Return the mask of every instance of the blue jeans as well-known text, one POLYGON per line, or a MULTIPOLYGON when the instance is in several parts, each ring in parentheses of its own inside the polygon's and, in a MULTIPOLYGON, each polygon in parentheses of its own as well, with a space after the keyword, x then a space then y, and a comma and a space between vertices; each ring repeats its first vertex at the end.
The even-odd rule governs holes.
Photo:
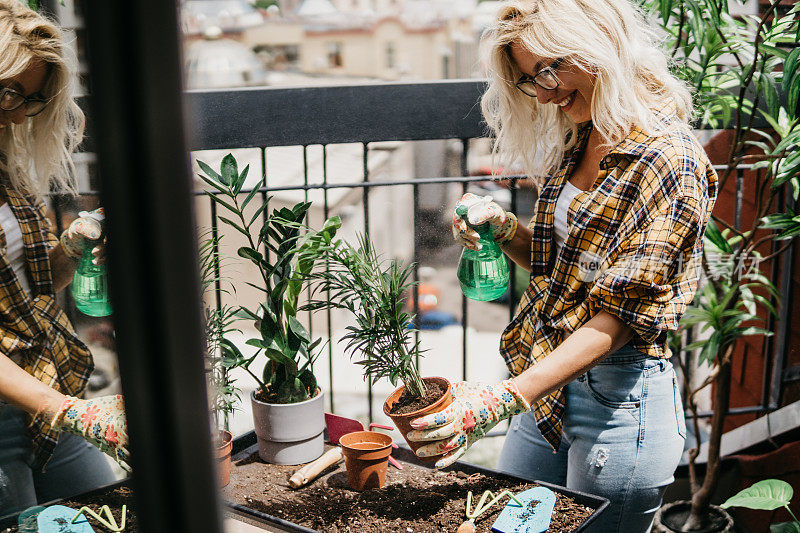
POLYGON ((42 472, 33 469, 33 450, 31 441, 25 431, 27 422, 23 410, 3 403, 0 407, 0 517, 17 512, 36 504, 73 496, 115 481, 115 476, 103 454, 80 437, 69 433, 62 433, 52 457, 42 472))
POLYGON ((656 511, 660 507, 664 490, 674 480, 673 475, 683 451, 686 429, 676 375, 669 361, 650 358, 628 345, 610 356, 566 387, 567 405, 561 446, 555 454, 538 429, 532 412, 513 418, 498 464, 498 469, 508 473, 552 483, 608 498, 611 504, 590 530, 605 533, 640 533, 649 531, 656 511))

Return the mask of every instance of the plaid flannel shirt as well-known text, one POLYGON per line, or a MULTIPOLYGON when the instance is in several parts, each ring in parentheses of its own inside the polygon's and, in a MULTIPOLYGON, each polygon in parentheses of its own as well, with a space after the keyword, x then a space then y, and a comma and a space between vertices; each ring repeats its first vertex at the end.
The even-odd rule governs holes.
MULTIPOLYGON (((660 121, 676 125, 670 132, 652 138, 636 128, 601 161, 599 174, 592 190, 579 193, 568 209, 569 236, 558 252, 553 242, 554 209, 563 186, 572 174, 585 148, 592 128, 591 123, 580 127, 574 147, 566 153, 558 170, 542 187, 530 225, 532 237, 530 284, 521 299, 515 317, 502 334, 500 351, 512 375, 517 375, 549 354, 570 334, 602 310, 617 316, 633 330, 632 346, 654 358, 668 358, 667 332, 677 329, 679 319, 694 296, 698 282, 704 232, 717 195, 717 176, 703 149, 687 127, 681 127, 672 107, 666 106, 657 112, 660 121)), ((567 406, 563 390, 556 391, 533 404, 537 424, 546 440, 557 450, 561 440, 563 416, 567 406)))
MULTIPOLYGON (((1 184, 10 207, 21 228, 25 255, 30 281, 30 295, 23 290, 5 255, 6 241, 4 232, 0 227, 0 246, 4 252, 0 256, 0 350, 5 355, 17 359, 21 367, 40 381, 66 395, 81 396, 93 369, 92 357, 87 347, 77 337, 65 314, 56 302, 48 252, 59 243, 45 214, 44 204, 16 191, 9 186, 1 184)), ((35 458, 35 467, 43 468, 52 454, 60 434, 39 418, 30 417, 30 430, 35 458)))

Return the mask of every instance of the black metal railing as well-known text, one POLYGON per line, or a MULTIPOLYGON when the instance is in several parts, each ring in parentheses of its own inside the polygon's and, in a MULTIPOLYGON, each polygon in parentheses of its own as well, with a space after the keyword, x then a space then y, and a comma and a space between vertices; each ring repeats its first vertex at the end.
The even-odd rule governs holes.
MULTIPOLYGON (((311 191, 322 192, 324 217, 330 214, 328 191, 335 189, 363 190, 362 214, 364 219, 363 233, 370 235, 370 192, 376 188, 408 186, 413 187, 412 204, 407 208, 414 214, 413 235, 414 280, 419 281, 420 250, 418 221, 420 186, 435 184, 454 184, 466 191, 470 184, 498 179, 487 175, 469 176, 467 165, 471 139, 483 137, 486 132, 480 117, 478 101, 485 84, 478 80, 404 84, 386 84, 338 87, 287 89, 266 88, 219 91, 191 91, 187 93, 192 126, 190 145, 192 150, 255 148, 260 151, 261 171, 267 186, 259 192, 264 203, 272 192, 302 191, 307 201, 311 191), (370 181, 370 146, 373 142, 432 140, 454 139, 460 142, 460 176, 370 181), (293 185, 270 185, 267 173, 267 148, 278 146, 301 146, 303 150, 303 181, 293 185), (330 183, 328 177, 328 145, 360 142, 363 152, 361 169, 354 169, 354 178, 346 183, 330 183), (309 181, 308 147, 320 145, 322 149, 322 180, 316 183, 309 181)), ((730 409, 731 414, 760 413, 776 409, 780 398, 790 305, 782 305, 777 320, 771 318, 767 326, 778 329, 776 337, 764 343, 763 399, 761 404, 730 409)), ((467 378, 469 312, 466 298, 462 296, 461 310, 462 344, 461 348, 462 380, 467 378)), ((744 191, 744 173, 750 167, 742 166, 736 170, 734 224, 738 230, 741 226, 744 191)), ((790 282, 791 252, 784 255, 784 265, 773 264, 772 279, 783 288, 790 282)), ((328 342, 329 409, 335 411, 335 377, 332 345, 328 342)), ((511 192, 510 209, 516 213, 518 206, 517 182, 523 176, 503 177, 511 192)), ((512 262, 511 297, 508 302, 509 319, 513 317, 516 304, 515 266, 512 262)), ((213 235, 219 232, 215 203, 209 198, 213 235)), ((368 383, 367 396, 369 422, 374 421, 372 388, 368 383)), ((419 296, 416 286, 412 298, 414 314, 419 317, 419 296)), ((691 365, 690 353, 675 354, 686 365, 691 365)), ((331 338, 331 318, 328 310, 327 335, 331 338)), ((220 287, 217 286, 216 305, 221 305, 220 287)), ((694 332, 689 332, 687 343, 694 340, 694 332)), ((698 416, 709 417, 712 412, 700 412, 698 416)), ((309 315, 309 328, 313 330, 313 321, 309 315)))

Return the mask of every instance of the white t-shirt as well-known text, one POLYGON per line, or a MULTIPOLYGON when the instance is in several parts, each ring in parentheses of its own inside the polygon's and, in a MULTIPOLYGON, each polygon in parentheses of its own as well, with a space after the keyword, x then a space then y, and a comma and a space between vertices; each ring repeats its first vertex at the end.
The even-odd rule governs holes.
POLYGON ((569 232, 568 217, 569 206, 574 198, 583 191, 577 187, 566 181, 557 200, 554 215, 554 225, 555 241, 557 250, 561 249, 565 242, 569 232))
POLYGON ((8 203, 4 203, 0 208, 0 227, 2 227, 6 240, 6 258, 25 292, 30 296, 30 287, 27 270, 21 228, 8 203))

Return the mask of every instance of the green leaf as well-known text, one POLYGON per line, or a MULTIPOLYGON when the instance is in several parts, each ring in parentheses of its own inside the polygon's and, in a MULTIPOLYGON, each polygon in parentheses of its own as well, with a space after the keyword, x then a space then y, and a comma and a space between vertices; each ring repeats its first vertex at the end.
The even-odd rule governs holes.
POLYGON ((307 344, 311 342, 310 336, 308 332, 304 326, 293 316, 288 316, 288 323, 291 331, 307 344))
POLYGON ((768 337, 773 336, 773 332, 766 330, 762 328, 754 327, 747 327, 739 330, 739 334, 743 336, 756 335, 760 335, 768 337))
MULTIPOLYGON (((795 521, 791 522, 775 523, 770 525, 770 533, 800 533, 800 522, 795 521)), ((796 5, 800 6, 800 4, 796 5)))
POLYGON ((241 191, 246 181, 249 170, 249 163, 243 170, 241 174, 236 177, 234 187, 234 194, 239 194, 241 191))
POLYGON ((733 249, 721 233, 718 227, 713 219, 709 219, 706 229, 705 237, 709 239, 715 247, 725 253, 733 253, 733 249))
POLYGON ((786 58, 783 68, 784 75, 783 82, 784 91, 788 94, 790 92, 789 88, 794 78, 798 77, 797 71, 800 66, 800 48, 796 48, 790 52, 786 58))
POLYGON ((756 483, 733 496, 720 506, 724 509, 731 507, 743 507, 751 509, 768 510, 772 510, 789 505, 793 494, 793 489, 789 484, 783 481, 774 479, 767 479, 756 483))
POLYGON ((229 153, 223 159, 221 163, 221 182, 230 187, 235 184, 239 175, 238 172, 236 160, 233 155, 229 153))
POLYGON ((243 228, 238 224, 232 220, 225 217, 220 216, 219 219, 223 222, 234 228, 241 233, 246 236, 249 236, 249 233, 243 228))
POLYGON ((251 218, 250 223, 252 225, 255 221, 269 205, 269 200, 272 198, 270 197, 259 207, 251 218))
POLYGON ((196 161, 203 172, 205 172, 208 177, 218 182, 218 184, 210 183, 213 185, 218 185, 222 183, 222 179, 220 175, 209 166, 209 165, 202 161, 196 159, 196 161))
MULTIPOLYGON (((258 184, 256 184, 248 195, 245 199, 241 205, 242 211, 248 205, 253 198, 259 191, 263 183, 262 179, 258 184)), ((252 220, 251 223, 252 225, 252 220)))
POLYGON ((243 246, 238 249, 238 255, 243 258, 247 259, 251 261, 257 265, 263 264, 264 260, 263 255, 257 251, 249 247, 243 246))

